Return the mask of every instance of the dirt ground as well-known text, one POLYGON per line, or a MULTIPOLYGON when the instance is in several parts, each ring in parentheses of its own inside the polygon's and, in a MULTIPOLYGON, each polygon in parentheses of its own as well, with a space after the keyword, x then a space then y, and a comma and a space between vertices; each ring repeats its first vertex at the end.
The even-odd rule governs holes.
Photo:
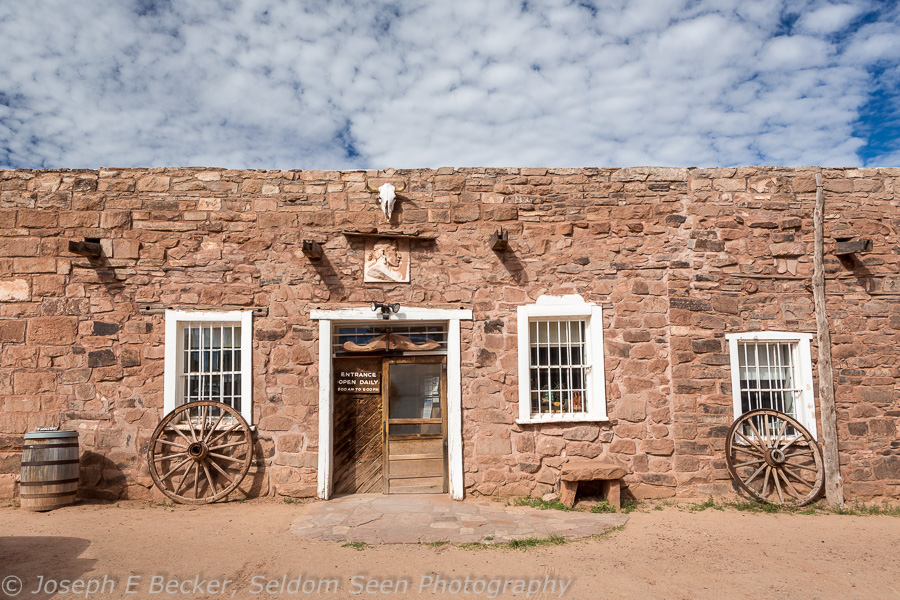
POLYGON ((727 599, 742 598, 829 599, 833 598, 900 599, 900 518, 885 516, 755 514, 732 510, 692 512, 671 506, 631 513, 629 524, 602 537, 525 550, 485 549, 420 545, 370 547, 359 550, 334 543, 301 541, 289 532, 298 505, 264 500, 199 507, 165 506, 123 502, 117 505, 78 505, 35 514, 12 507, 0 508, 0 598, 420 598, 727 599))

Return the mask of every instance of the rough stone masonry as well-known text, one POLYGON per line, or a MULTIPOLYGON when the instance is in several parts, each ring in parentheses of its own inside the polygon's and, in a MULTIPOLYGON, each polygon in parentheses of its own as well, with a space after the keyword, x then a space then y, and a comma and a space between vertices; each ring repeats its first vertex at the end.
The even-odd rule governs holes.
POLYGON ((811 287, 815 172, 823 173, 826 202, 826 267, 842 469, 847 497, 863 500, 900 498, 900 351, 900 209, 895 194, 900 187, 900 169, 759 168, 493 169, 484 168, 386 171, 241 171, 214 169, 7 170, 0 178, 0 498, 16 495, 23 434, 37 426, 58 425, 79 431, 82 452, 81 495, 106 499, 155 497, 145 457, 149 436, 163 416, 164 315, 141 313, 141 304, 266 308, 253 325, 253 422, 258 426, 257 459, 242 491, 251 495, 314 496, 318 447, 318 332, 309 310, 363 305, 372 301, 436 308, 472 308, 475 318, 461 325, 464 477, 467 494, 537 496, 553 488, 566 457, 601 458, 627 468, 623 492, 638 498, 733 494, 724 459, 725 434, 733 418, 727 333, 758 330, 815 332, 811 287), (516 308, 543 295, 577 294, 603 306, 608 423, 518 425, 516 308), (362 280, 363 248, 340 232, 390 231, 436 237, 435 243, 412 242, 411 283, 365 284, 362 280), (388 223, 370 189, 387 182, 407 184, 388 223), (837 238, 873 239, 872 251, 840 258, 833 253, 837 238), (67 251, 69 240, 100 239, 103 259, 95 262, 67 251), (509 233, 510 251, 492 252, 488 240, 500 227, 509 233), (300 250, 304 238, 320 242, 325 258, 311 262, 300 250))

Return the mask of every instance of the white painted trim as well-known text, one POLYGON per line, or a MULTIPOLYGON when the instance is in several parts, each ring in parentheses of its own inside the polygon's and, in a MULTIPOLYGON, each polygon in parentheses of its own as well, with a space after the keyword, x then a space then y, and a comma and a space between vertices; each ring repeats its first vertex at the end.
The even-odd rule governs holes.
MULTIPOLYGON (((388 321, 431 321, 472 320, 473 316, 471 309, 445 309, 411 308, 401 307, 400 312, 390 314, 388 321)), ((380 321, 380 313, 376 313, 369 307, 360 307, 345 309, 317 309, 310 312, 311 320, 323 320, 380 321)))
POLYGON ((798 381, 798 387, 801 391, 801 398, 796 401, 796 418, 807 430, 817 440, 817 428, 815 416, 815 399, 811 361, 810 343, 814 335, 810 333, 776 332, 763 331, 759 332, 744 332, 725 335, 729 348, 733 412, 735 420, 743 414, 740 393, 739 341, 762 342, 793 342, 793 361, 798 381))
MULTIPOLYGON (((460 321, 473 319, 472 309, 447 309, 407 308, 390 315, 390 321, 446 321, 448 326, 447 368, 448 434, 448 476, 451 498, 461 500, 464 496, 462 437, 461 343, 460 321)), ((376 324, 383 322, 369 307, 329 310, 319 309, 311 311, 311 318, 319 321, 319 450, 317 472, 317 492, 319 498, 328 499, 332 496, 333 476, 333 431, 334 405, 332 383, 332 321, 355 321, 376 324)))
POLYGON ((181 353, 177 352, 179 343, 178 328, 180 322, 229 322, 241 325, 241 415, 249 425, 253 425, 252 396, 253 384, 252 357, 253 353, 252 338, 253 310, 239 311, 203 311, 165 310, 164 396, 164 413, 167 414, 176 408, 177 396, 177 375, 181 366, 181 353))
POLYGON ((756 331, 752 332, 745 332, 726 334, 725 338, 730 342, 731 340, 746 341, 794 341, 805 340, 810 341, 814 338, 812 333, 794 332, 762 331, 756 331))
POLYGON ((462 500, 464 495, 463 455, 462 440, 462 398, 461 375, 461 336, 459 319, 453 319, 448 322, 447 394, 448 408, 448 465, 449 489, 451 497, 456 500, 462 500))
POLYGON ((332 493, 333 453, 333 403, 331 345, 331 320, 319 320, 319 432, 318 455, 318 497, 322 499, 329 499, 332 493))
POLYGON ((519 413, 518 424, 532 424, 570 422, 601 422, 608 421, 605 388, 606 383, 603 338, 602 306, 586 302, 578 295, 568 295, 559 297, 542 296, 532 305, 524 305, 517 308, 518 387, 519 413), (590 367, 587 374, 587 387, 589 392, 587 400, 588 413, 573 415, 546 415, 536 416, 531 413, 530 382, 530 318, 546 318, 583 317, 586 322, 586 356, 590 367))

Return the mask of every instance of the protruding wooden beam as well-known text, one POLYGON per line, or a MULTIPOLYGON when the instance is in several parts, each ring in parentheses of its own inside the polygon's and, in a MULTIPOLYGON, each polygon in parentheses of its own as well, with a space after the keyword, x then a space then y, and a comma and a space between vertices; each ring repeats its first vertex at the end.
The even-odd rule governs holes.
POLYGON ((323 256, 323 250, 320 244, 313 240, 302 240, 302 252, 311 260, 320 260, 323 256))
POLYGON ((502 230, 502 228, 492 234, 490 240, 490 245, 492 250, 500 252, 509 250, 508 235, 508 231, 502 230))
POLYGON ((68 244, 68 250, 73 253, 92 258, 99 258, 102 253, 102 248, 100 243, 96 242, 82 241, 83 242, 69 241, 68 244))
POLYGON ((851 254, 871 252, 873 248, 873 239, 859 239, 855 240, 837 240, 835 255, 847 255, 851 254))

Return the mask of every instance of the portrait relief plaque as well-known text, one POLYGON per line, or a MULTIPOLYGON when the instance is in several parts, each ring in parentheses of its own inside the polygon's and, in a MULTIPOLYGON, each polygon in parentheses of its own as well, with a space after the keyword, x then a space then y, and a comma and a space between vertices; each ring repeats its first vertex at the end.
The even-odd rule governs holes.
POLYGON ((364 274, 364 282, 385 283, 395 282, 406 283, 410 282, 410 255, 408 239, 381 238, 366 239, 364 274))

